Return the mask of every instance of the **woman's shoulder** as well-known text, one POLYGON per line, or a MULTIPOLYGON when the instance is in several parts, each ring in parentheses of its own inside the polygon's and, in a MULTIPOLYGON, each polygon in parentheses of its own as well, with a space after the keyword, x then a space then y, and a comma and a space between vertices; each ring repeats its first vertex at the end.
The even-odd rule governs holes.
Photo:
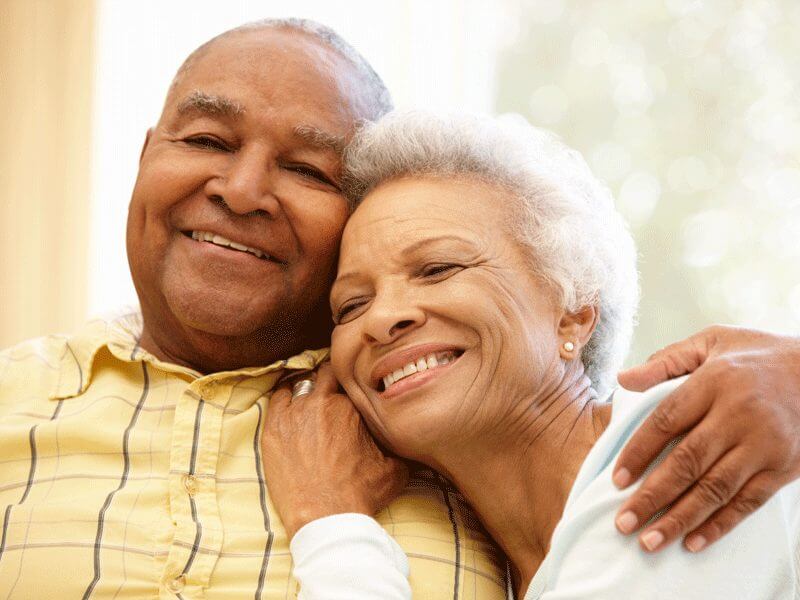
POLYGON ((612 414, 610 426, 619 423, 640 423, 654 410, 657 405, 685 382, 689 376, 682 376, 659 384, 644 392, 631 391, 621 387, 616 388, 609 399, 612 404, 612 414))
MULTIPOLYGON (((789 486, 727 536, 700 554, 691 554, 677 543, 654 555, 640 550, 636 536, 623 536, 615 529, 614 518, 621 504, 638 488, 638 483, 625 490, 618 490, 611 480, 613 468, 620 450, 633 432, 661 401, 682 383, 681 379, 667 382, 645 393, 635 393, 620 389, 614 393, 611 423, 588 456, 576 480, 561 521, 555 531, 539 585, 539 594, 530 597, 548 599, 551 592, 558 591, 553 597, 617 598, 621 597, 686 598, 768 597, 790 599, 797 574, 797 540, 800 535, 800 485, 789 486)), ((656 461, 662 460, 671 449, 667 448, 656 461)))

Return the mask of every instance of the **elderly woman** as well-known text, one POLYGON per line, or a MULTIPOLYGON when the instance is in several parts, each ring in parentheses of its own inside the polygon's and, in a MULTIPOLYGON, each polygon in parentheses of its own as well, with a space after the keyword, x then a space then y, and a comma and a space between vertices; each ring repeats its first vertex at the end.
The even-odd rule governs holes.
MULTIPOLYGON (((345 229, 331 304, 336 325, 332 341, 332 364, 337 378, 379 443, 397 455, 435 468, 459 489, 508 558, 513 586, 520 598, 794 598, 799 591, 796 554, 800 537, 800 485, 791 483, 727 537, 697 556, 675 545, 658 554, 642 553, 635 539, 619 535, 613 517, 633 489, 619 490, 612 482, 612 470, 619 451, 633 431, 679 381, 660 386, 645 395, 613 389, 614 376, 628 348, 637 302, 635 246, 606 189, 594 178, 581 158, 549 135, 518 119, 444 118, 415 113, 393 115, 361 132, 347 154, 349 192, 359 205, 345 229)), ((409 597, 403 556, 382 530, 357 515, 345 514, 309 522, 292 541, 302 586, 324 590, 322 571, 349 554, 364 556, 364 566, 346 575, 353 581, 379 579, 373 598, 409 597), (354 532, 349 542, 330 543, 347 530, 354 532)), ((342 477, 373 491, 376 501, 368 508, 357 502, 341 512, 369 513, 396 492, 398 478, 347 474, 342 477)), ((288 523, 300 524, 292 499, 276 494, 277 507, 288 523)), ((397 472, 396 462, 377 453, 374 461, 387 463, 386 474, 397 472)), ((322 373, 318 384, 334 392, 330 373, 322 373)), ((662 544, 657 533, 643 541, 650 548, 662 544)), ((272 490, 281 485, 279 474, 268 478, 272 490)), ((287 399, 275 399, 277 414, 287 399)), ((728 469, 725 458, 716 468, 728 469)))

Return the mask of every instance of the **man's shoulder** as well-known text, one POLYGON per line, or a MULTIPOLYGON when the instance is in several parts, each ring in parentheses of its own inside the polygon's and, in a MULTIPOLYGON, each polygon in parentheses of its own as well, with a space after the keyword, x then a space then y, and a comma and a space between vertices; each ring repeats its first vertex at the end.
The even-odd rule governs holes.
POLYGON ((0 351, 0 406, 11 402, 17 404, 27 398, 49 396, 59 379, 63 357, 67 347, 69 337, 65 335, 48 335, 24 341, 0 351))
POLYGON ((54 334, 25 340, 7 348, 0 350, 0 372, 21 367, 37 367, 47 370, 57 370, 70 336, 59 334, 54 334))
POLYGON ((110 343, 129 343, 128 335, 120 323, 124 324, 119 317, 115 319, 94 319, 85 323, 70 335, 55 334, 29 339, 0 351, 0 405, 9 397, 49 397, 59 392, 61 388, 78 389, 81 373, 99 348, 110 343))

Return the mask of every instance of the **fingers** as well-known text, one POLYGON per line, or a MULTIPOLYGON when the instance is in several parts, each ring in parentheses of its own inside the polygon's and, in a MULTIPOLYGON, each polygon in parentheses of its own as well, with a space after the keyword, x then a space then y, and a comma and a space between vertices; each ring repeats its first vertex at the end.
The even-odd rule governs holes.
POLYGON ((291 400, 293 381, 288 381, 280 384, 272 393, 269 398, 269 412, 274 414, 275 412, 284 410, 289 404, 291 400))
POLYGON ((338 384, 329 361, 325 361, 319 365, 315 371, 307 372, 301 372, 289 375, 282 381, 272 394, 272 404, 293 399, 293 394, 294 386, 299 382, 303 380, 310 380, 315 383, 311 391, 299 397, 320 399, 329 397, 338 393, 338 384))
POLYGON ((657 384, 679 376, 693 372, 703 364, 708 355, 709 348, 715 339, 710 327, 682 341, 671 344, 649 357, 645 363, 620 372, 618 376, 618 381, 623 387, 632 391, 645 391, 657 384))
POLYGON ((390 472, 387 478, 389 484, 389 489, 385 495, 383 506, 387 505, 404 490, 408 482, 410 474, 408 466, 402 460, 394 458, 389 458, 386 460, 390 461, 390 472))
POLYGON ((752 471, 741 470, 741 465, 746 464, 745 449, 737 448, 724 456, 685 494, 662 516, 643 531, 638 538, 644 549, 652 552, 663 548, 685 535, 703 522, 710 516, 729 503, 752 476, 752 471))
MULTIPOLYGON (((702 424, 676 446, 646 479, 639 488, 620 508, 616 521, 618 529, 625 534, 631 533, 647 522, 662 509, 672 504, 701 479, 707 471, 727 453, 731 446, 730 441, 711 428, 702 424)), ((711 502, 707 510, 693 526, 700 523, 723 504, 711 502)), ((730 476, 721 482, 715 482, 716 489, 729 482, 730 476)), ((705 481, 702 485, 709 485, 709 475, 705 475, 705 481)), ((709 501, 713 500, 713 495, 709 493, 709 501)), ((707 491, 714 490, 701 490, 700 495, 707 491)), ((714 473, 715 478, 720 473, 714 473)))
MULTIPOLYGON (((706 415, 713 402, 712 392, 707 389, 705 378, 692 377, 687 380, 660 403, 636 431, 621 452, 614 469, 613 482, 620 488, 626 487, 637 480, 668 443, 694 426, 706 415)), ((681 473, 677 472, 673 480, 679 480, 681 473)))
POLYGON ((768 501, 784 483, 778 482, 769 472, 762 472, 749 480, 728 504, 714 514, 708 520, 686 537, 685 546, 689 551, 700 552, 728 533, 738 524, 768 501))
POLYGON ((330 361, 326 360, 318 368, 316 372, 315 386, 312 393, 317 393, 326 395, 335 394, 338 392, 338 382, 334 374, 330 361))

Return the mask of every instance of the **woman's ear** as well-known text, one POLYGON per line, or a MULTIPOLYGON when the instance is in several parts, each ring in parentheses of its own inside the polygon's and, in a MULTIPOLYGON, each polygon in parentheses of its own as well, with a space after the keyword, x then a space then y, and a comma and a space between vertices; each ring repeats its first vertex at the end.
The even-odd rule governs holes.
POLYGON ((571 360, 579 356, 582 348, 588 342, 596 327, 599 316, 599 308, 594 306, 586 306, 573 313, 564 313, 559 323, 558 334, 561 344, 558 352, 564 360, 571 360))

